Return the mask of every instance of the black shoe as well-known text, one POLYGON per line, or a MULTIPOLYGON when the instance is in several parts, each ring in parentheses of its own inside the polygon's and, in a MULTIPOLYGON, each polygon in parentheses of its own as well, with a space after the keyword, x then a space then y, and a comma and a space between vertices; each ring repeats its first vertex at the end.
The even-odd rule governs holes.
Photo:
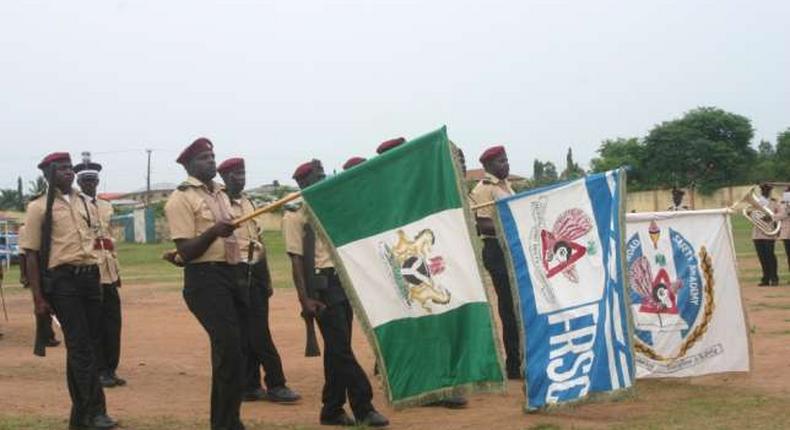
POLYGON ((72 430, 102 430, 111 429, 117 427, 118 423, 106 414, 102 414, 94 417, 83 420, 80 424, 70 424, 69 429, 72 430))
POLYGON ((99 377, 99 381, 103 388, 111 388, 116 386, 116 381, 110 374, 104 373, 100 373, 99 377))
POLYGON ((320 425, 343 426, 353 426, 356 424, 355 420, 348 416, 345 411, 341 411, 340 413, 333 417, 320 417, 320 425))
POLYGON ((266 391, 261 388, 257 388, 246 392, 243 396, 243 401, 251 402, 252 401, 261 401, 266 399, 267 395, 266 391))
POLYGON ((114 379, 116 387, 117 386, 123 386, 127 383, 125 379, 118 377, 116 373, 114 372, 112 372, 111 377, 114 379))
POLYGON ((49 339, 46 344, 47 347, 55 347, 59 346, 61 342, 55 338, 51 338, 53 339, 49 339))
POLYGON ((301 396, 286 386, 277 387, 271 388, 266 391, 266 400, 277 403, 292 403, 300 400, 301 396))
POLYGON ((777 279, 773 279, 772 281, 771 279, 770 285, 773 286, 778 286, 779 284, 779 280, 777 279))
POLYGON ((763 280, 757 285, 760 286, 769 286, 769 282, 767 280, 763 280))
POLYGON ((366 414, 357 424, 362 425, 373 427, 385 427, 389 425, 389 422, 387 418, 375 410, 372 410, 366 414))
POLYGON ((510 369, 508 370, 507 371, 507 378, 510 380, 519 380, 523 379, 523 377, 520 371, 516 369, 510 369))
POLYGON ((426 406, 443 407, 449 409, 463 409, 468 405, 468 401, 465 397, 461 396, 452 396, 447 398, 427 404, 426 406))

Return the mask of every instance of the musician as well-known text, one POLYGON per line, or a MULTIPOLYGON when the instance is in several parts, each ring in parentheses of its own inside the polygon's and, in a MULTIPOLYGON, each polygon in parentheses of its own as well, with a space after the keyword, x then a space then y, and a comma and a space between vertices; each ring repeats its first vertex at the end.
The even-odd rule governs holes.
POLYGON ((787 259, 788 270, 790 270, 790 185, 788 185, 783 193, 782 202, 783 213, 781 219, 781 228, 779 237, 783 242, 784 247, 787 259))
POLYGON ((99 182, 99 173, 102 169, 101 165, 85 158, 83 162, 74 166, 78 184, 86 200, 96 207, 98 216, 92 225, 98 234, 93 247, 99 261, 100 281, 102 288, 102 299, 101 332, 97 355, 99 371, 99 380, 103 387, 108 388, 125 385, 127 381, 117 376, 116 371, 120 360, 122 319, 120 297, 118 291, 121 285, 120 269, 110 229, 110 223, 113 212, 111 203, 103 199, 97 198, 97 189, 99 182))
MULTIPOLYGON (((269 300, 273 293, 270 273, 263 244, 260 240, 261 228, 254 219, 242 224, 233 232, 240 246, 241 256, 238 273, 240 283, 245 284, 249 290, 249 307, 243 314, 243 334, 247 334, 243 344, 246 366, 244 401, 266 400, 278 403, 294 403, 302 397, 287 387, 281 359, 271 335, 269 324, 269 300), (260 369, 263 365, 267 390, 262 389, 260 369)), ((231 158, 222 162, 217 169, 225 185, 225 189, 230 201, 232 218, 239 218, 255 211, 255 206, 249 197, 242 192, 246 183, 246 174, 244 158, 231 158)))
POLYGON ((98 211, 85 197, 72 187, 74 176, 69 153, 57 152, 46 156, 38 165, 48 183, 47 196, 35 198, 28 204, 25 219, 26 230, 19 244, 25 251, 27 275, 33 296, 35 312, 39 316, 54 313, 60 321, 66 345, 66 373, 72 405, 69 423, 71 429, 112 429, 118 424, 107 415, 105 397, 99 378, 95 347, 100 333, 101 301, 100 276, 97 257, 93 250, 95 235, 92 227, 98 218, 98 211))
MULTIPOLYGON (((495 210, 493 206, 487 206, 476 210, 477 229, 483 241, 483 250, 482 254, 484 265, 491 277, 498 300, 498 310, 503 330, 503 339, 506 355, 506 371, 509 379, 522 379, 521 368, 521 357, 519 335, 512 293, 504 253, 498 241, 494 222, 495 210)), ((494 146, 484 151, 479 159, 485 170, 485 176, 473 189, 471 197, 476 204, 491 202, 515 193, 508 180, 509 170, 509 163, 504 146, 494 146)))
MULTIPOLYGON (((777 259, 775 253, 775 242, 779 235, 769 235, 764 232, 755 225, 752 230, 752 237, 761 267, 762 271, 762 275, 761 280, 758 286, 778 286, 778 278, 777 259)), ((778 202, 771 197, 772 185, 765 183, 759 185, 761 195, 759 199, 760 204, 769 209, 779 218, 783 216, 784 212, 778 202)))
POLYGON ((240 430, 245 428, 240 419, 240 410, 244 386, 244 363, 242 349, 241 316, 249 301, 249 292, 245 285, 238 282, 238 264, 241 259, 241 251, 234 232, 235 227, 231 220, 231 206, 228 196, 213 179, 217 172, 212 142, 205 138, 198 138, 179 155, 176 161, 185 168, 188 178, 172 193, 165 206, 165 211, 171 235, 175 243, 178 254, 185 264, 183 296, 188 307, 198 320, 209 336, 211 347, 212 376, 210 425, 212 430, 240 430))
MULTIPOLYGON (((372 390, 369 380, 355 357, 351 344, 353 313, 334 266, 328 246, 309 224, 304 205, 297 210, 287 212, 283 218, 283 231, 286 250, 291 260, 293 279, 304 314, 315 316, 324 340, 324 384, 322 396, 323 406, 320 415, 320 424, 351 426, 355 424, 381 428, 389 424, 388 419, 375 410, 372 404, 372 390), (348 416, 343 407, 348 398, 355 420, 348 416)), ((292 175, 299 187, 303 189, 324 179, 324 170, 319 160, 313 160, 299 166, 292 175)))
POLYGON ((672 203, 667 209, 667 211, 685 211, 690 210, 688 206, 682 204, 685 193, 684 190, 674 187, 672 189, 672 203))

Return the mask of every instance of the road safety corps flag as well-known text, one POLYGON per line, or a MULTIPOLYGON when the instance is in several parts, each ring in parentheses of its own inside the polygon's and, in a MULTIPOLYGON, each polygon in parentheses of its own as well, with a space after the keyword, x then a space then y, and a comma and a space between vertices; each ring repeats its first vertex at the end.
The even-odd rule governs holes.
POLYGON ((628 271, 634 328, 637 377, 683 377, 730 371, 749 371, 748 336, 740 294, 728 209, 627 214, 626 260, 628 271))
POLYGON ((471 223, 461 180, 446 131, 442 128, 407 143, 303 190, 303 197, 321 232, 333 246, 333 255, 345 288, 377 354, 388 398, 394 406, 405 406, 440 398, 463 388, 502 388, 504 380, 501 359, 497 347, 491 310, 473 247, 471 223))
POLYGON ((610 171, 570 182, 517 194, 498 201, 496 205, 516 292, 519 296, 524 344, 527 409, 531 410, 551 404, 578 400, 594 392, 607 392, 630 387, 634 379, 632 339, 629 333, 629 317, 624 281, 622 236, 625 172, 610 171))

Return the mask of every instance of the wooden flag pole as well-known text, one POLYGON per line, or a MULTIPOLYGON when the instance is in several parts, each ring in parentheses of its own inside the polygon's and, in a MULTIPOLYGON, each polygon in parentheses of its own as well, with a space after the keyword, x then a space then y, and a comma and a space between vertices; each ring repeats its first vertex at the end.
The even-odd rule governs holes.
POLYGON ((282 198, 265 206, 259 208, 248 214, 234 220, 231 222, 237 227, 241 224, 254 218, 264 213, 273 211, 290 202, 302 196, 300 192, 293 192, 282 198))
POLYGON ((470 206, 471 211, 472 210, 476 210, 487 207, 492 206, 496 204, 496 200, 494 200, 484 203, 477 204, 470 206))

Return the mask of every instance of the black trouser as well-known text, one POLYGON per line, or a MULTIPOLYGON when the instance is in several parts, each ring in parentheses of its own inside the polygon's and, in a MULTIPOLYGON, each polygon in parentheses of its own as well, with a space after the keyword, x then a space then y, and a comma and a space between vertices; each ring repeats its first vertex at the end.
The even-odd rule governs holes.
POLYGON ((236 430, 245 428, 240 419, 240 410, 244 380, 244 364, 242 350, 243 331, 240 316, 248 302, 249 294, 238 281, 237 267, 222 263, 192 263, 185 266, 185 284, 183 293, 186 304, 206 331, 210 339, 212 371, 210 429, 217 430, 236 430))
POLYGON ((761 283, 767 283, 770 281, 778 281, 777 260, 774 249, 775 247, 775 240, 759 239, 755 239, 753 240, 758 257, 762 270, 762 274, 761 283))
POLYGON ((787 260, 788 270, 790 270, 790 239, 783 239, 783 242, 787 260))
POLYGON ((269 326, 269 307, 270 287, 264 274, 263 261, 253 265, 239 264, 240 283, 249 284, 250 304, 243 315, 246 327, 247 339, 243 346, 246 364, 246 391, 250 392, 261 388, 261 381, 260 366, 263 366, 265 373, 264 383, 268 389, 284 386, 286 382, 282 366, 282 362, 272 338, 269 326), (251 275, 251 280, 247 277, 251 275))
POLYGON ((111 284, 102 284, 102 301, 100 326, 101 330, 99 347, 97 349, 99 372, 104 374, 113 375, 118 367, 120 355, 121 335, 122 320, 120 299, 116 282, 111 284))
POLYGON ((348 300, 335 301, 337 291, 341 288, 339 279, 333 270, 329 272, 324 270, 328 278, 328 294, 322 295, 321 299, 327 306, 316 319, 324 341, 324 371, 325 383, 323 388, 321 418, 335 418, 342 410, 347 397, 354 415, 358 419, 362 419, 373 409, 372 402, 372 389, 366 374, 359 364, 353 352, 351 344, 353 313, 348 300))
POLYGON ((512 377, 521 374, 521 356, 519 344, 519 334, 512 292, 504 254, 497 240, 493 238, 484 238, 483 257, 484 266, 491 277, 494 288, 498 298, 498 310, 503 330, 503 339, 506 355, 506 366, 508 375, 512 377))
POLYGON ((47 287, 48 298, 61 325, 66 347, 67 384, 72 403, 70 425, 78 426, 84 424, 95 416, 106 413, 106 406, 104 394, 98 378, 98 369, 95 352, 100 332, 101 298, 98 266, 85 266, 77 267, 63 265, 51 270, 51 286, 47 287))

